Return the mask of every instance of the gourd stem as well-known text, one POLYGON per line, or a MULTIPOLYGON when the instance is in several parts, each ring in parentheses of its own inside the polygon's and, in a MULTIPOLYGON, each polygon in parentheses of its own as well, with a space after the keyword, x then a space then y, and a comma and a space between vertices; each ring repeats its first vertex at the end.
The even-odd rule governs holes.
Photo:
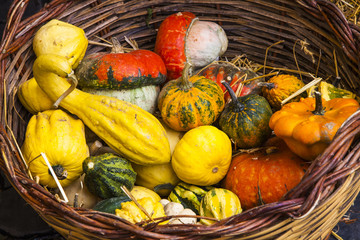
POLYGON ((315 115, 324 115, 325 111, 322 104, 322 100, 321 93, 318 91, 316 91, 314 92, 315 96, 315 110, 311 112, 315 115))
POLYGON ((117 38, 113 37, 111 38, 112 46, 111 53, 124 53, 124 50, 117 38))
POLYGON ((59 180, 63 180, 67 178, 68 174, 66 170, 60 165, 59 165, 52 166, 53 169, 56 175, 59 180))
POLYGON ((187 41, 189 33, 194 23, 199 20, 198 18, 194 18, 190 23, 186 31, 185 35, 184 46, 184 50, 186 61, 186 62, 190 62, 188 58, 187 49, 187 41))
POLYGON ((233 103, 236 107, 234 109, 234 111, 240 112, 238 111, 243 111, 245 107, 243 104, 238 101, 238 99, 233 90, 230 86, 229 83, 223 80, 221 82, 225 87, 229 93, 232 100, 232 105, 233 103))
POLYGON ((68 73, 68 77, 71 81, 71 86, 57 99, 53 105, 57 109, 62 100, 70 94, 76 87, 78 83, 78 81, 73 71, 69 74, 68 73))
POLYGON ((182 75, 180 78, 180 82, 179 86, 182 90, 186 91, 192 88, 193 86, 193 85, 189 80, 189 72, 191 65, 190 63, 186 62, 183 70, 182 75))

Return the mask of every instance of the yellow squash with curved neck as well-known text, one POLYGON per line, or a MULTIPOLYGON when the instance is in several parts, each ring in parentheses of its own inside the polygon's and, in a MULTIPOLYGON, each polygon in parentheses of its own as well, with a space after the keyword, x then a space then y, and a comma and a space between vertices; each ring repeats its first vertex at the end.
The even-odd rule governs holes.
MULTIPOLYGON (((76 115, 96 134, 108 144, 111 148, 124 157, 133 162, 142 165, 160 164, 170 162, 170 148, 165 129, 157 119, 151 114, 133 104, 110 97, 90 94, 74 88, 60 103, 61 107, 76 115)), ((71 86, 66 79, 72 72, 72 68, 65 57, 52 54, 46 54, 38 57, 35 61, 33 67, 33 74, 40 87, 48 95, 51 100, 56 101, 71 86)))

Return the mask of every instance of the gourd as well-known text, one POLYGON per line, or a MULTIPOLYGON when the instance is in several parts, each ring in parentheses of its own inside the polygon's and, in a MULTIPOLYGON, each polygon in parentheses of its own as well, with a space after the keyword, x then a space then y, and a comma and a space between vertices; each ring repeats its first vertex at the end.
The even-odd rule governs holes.
POLYGON ((256 94, 251 94, 237 98, 227 82, 224 81, 223 83, 230 93, 232 100, 225 107, 219 118, 219 123, 220 129, 226 133, 233 141, 237 148, 253 148, 261 146, 268 138, 271 134, 271 130, 269 126, 270 117, 272 116, 272 111, 270 105, 264 97, 256 94))
POLYGON ((78 79, 78 87, 83 88, 100 89, 119 90, 132 89, 145 86, 162 84, 166 78, 166 67, 160 56, 150 50, 138 49, 125 53, 122 47, 116 38, 112 38, 113 47, 111 52, 98 52, 85 56, 79 65, 75 70, 75 74, 78 79))
POLYGON ((83 163, 83 170, 85 174, 84 182, 91 193, 103 199, 107 199, 108 198, 126 196, 121 187, 125 186, 130 192, 134 186, 136 178, 136 174, 133 169, 129 161, 112 153, 106 153, 96 156, 92 156, 85 159, 83 163))
POLYGON ((171 163, 165 163, 165 164, 145 166, 142 165, 132 164, 133 169, 137 173, 136 184, 147 188, 152 190, 161 196, 168 196, 171 191, 180 181, 173 169, 171 163))
POLYGON ((167 17, 161 24, 157 33, 154 51, 161 56, 168 70, 168 80, 176 79, 180 77, 187 61, 195 67, 202 67, 217 59, 220 56, 226 51, 228 44, 228 40, 225 31, 217 24, 213 22, 203 21, 198 20, 192 12, 178 12, 167 17))
MULTIPOLYGON (((290 95, 294 93, 305 85, 302 81, 295 76, 291 75, 281 74, 271 78, 266 82, 261 83, 263 96, 267 99, 270 104, 274 109, 279 110, 282 105, 282 101, 289 97, 290 95)), ((299 96, 294 97, 291 101, 299 101, 301 95, 297 95, 299 96)))
POLYGON ((283 140, 277 137, 272 137, 264 144, 264 148, 260 148, 255 151, 242 153, 233 157, 229 170, 223 182, 223 187, 235 193, 239 198, 242 206, 245 210, 264 204, 279 201, 283 196, 286 193, 298 184, 301 180, 309 164, 292 152, 287 146, 283 140))
POLYGON ((83 58, 85 54, 88 45, 88 41, 86 36, 84 30, 78 27, 68 23, 55 19, 53 19, 41 27, 36 33, 33 40, 33 49, 37 57, 44 54, 55 54, 60 55, 65 57, 71 66, 75 69, 83 58))
POLYGON ((215 82, 220 86, 224 93, 225 103, 232 99, 231 98, 225 87, 221 82, 223 81, 227 81, 237 96, 243 96, 247 95, 251 93, 256 94, 261 94, 261 87, 259 83, 263 82, 263 78, 257 78, 258 76, 257 74, 249 69, 239 67, 234 64, 230 62, 224 61, 214 61, 200 70, 195 74, 202 76, 215 82))
POLYGON ((147 188, 142 186, 136 186, 136 184, 130 192, 135 199, 137 200, 145 197, 150 198, 155 202, 157 202, 161 200, 161 197, 155 192, 150 189, 147 188))
POLYGON ((232 148, 230 139, 224 132, 213 126, 200 126, 185 133, 183 137, 176 146, 171 160, 172 166, 177 176, 183 181, 187 183, 202 186, 209 186, 218 183, 226 174, 230 165, 232 152, 232 148))
POLYGON ((348 90, 336 87, 333 85, 324 81, 322 81, 317 85, 319 86, 313 86, 308 89, 307 90, 308 97, 315 97, 315 91, 319 91, 320 92, 323 99, 327 101, 334 98, 349 98, 358 99, 357 95, 348 90))
POLYGON ((224 107, 224 96, 220 87, 214 82, 201 76, 194 75, 189 78, 189 72, 190 65, 187 64, 182 75, 179 79, 170 81, 164 86, 160 92, 158 99, 158 107, 161 113, 161 116, 164 122, 171 128, 177 131, 187 131, 196 127, 204 125, 210 125, 217 119, 224 107))
MULTIPOLYGON (((196 216, 196 213, 190 209, 188 208, 184 208, 182 204, 175 202, 168 202, 164 207, 165 215, 167 216, 186 215, 192 216, 196 216)), ((178 218, 172 218, 169 220, 169 224, 194 224, 198 221, 197 220, 196 218, 188 217, 180 217, 178 218)))
POLYGON ((353 99, 337 98, 327 101, 322 99, 320 93, 316 92, 315 98, 304 98, 299 101, 301 102, 293 102, 285 104, 282 109, 274 113, 270 120, 269 125, 272 130, 274 130, 275 135, 283 139, 291 150, 300 157, 312 161, 327 148, 330 143, 343 122, 359 109, 359 103, 353 99))
POLYGON ((115 151, 129 160, 138 164, 162 164, 170 161, 170 148, 166 133, 160 122, 151 114, 133 104, 114 98, 89 94, 77 89, 73 89, 65 98, 63 92, 67 92, 71 85, 67 82, 66 77, 70 76, 72 71, 71 67, 65 58, 61 56, 48 54, 39 56, 35 61, 33 67, 33 73, 37 82, 43 91, 48 95, 51 100, 56 101, 61 96, 63 96, 59 105, 80 118, 85 124, 92 131, 103 140, 115 151))
POLYGON ((108 213, 115 214, 116 209, 121 209, 121 203, 131 201, 131 199, 127 196, 123 196, 119 197, 114 197, 102 200, 97 203, 92 209, 98 211, 108 213))
MULTIPOLYGON (((201 202, 200 207, 200 215, 203 216, 215 218, 218 220, 221 220, 225 218, 230 217, 234 215, 242 213, 241 203, 239 199, 236 194, 226 189, 220 188, 213 188, 205 194, 201 202)), ((206 219, 200 219, 201 224, 210 225, 216 222, 206 219)))
POLYGON ((40 184, 55 189, 57 185, 46 164, 45 159, 39 154, 44 153, 55 173, 62 187, 68 186, 82 174, 82 163, 89 155, 89 150, 85 138, 84 125, 81 120, 76 119, 67 113, 61 110, 47 110, 31 117, 27 126, 25 135, 25 139, 21 149, 30 171, 34 177, 38 175, 40 184))
POLYGON ((200 204, 202 199, 207 192, 213 188, 210 186, 201 186, 193 185, 182 182, 180 182, 171 192, 168 197, 168 198, 170 202, 179 203, 185 208, 189 208, 190 209, 196 213, 196 215, 199 215, 200 208, 200 204))
POLYGON ((95 195, 90 192, 87 188, 84 182, 84 175, 81 175, 80 177, 71 183, 71 184, 64 188, 65 193, 68 199, 69 200, 67 204, 71 206, 76 207, 88 208, 88 209, 92 208, 98 203, 100 199, 95 195))
POLYGON ((17 95, 19 99, 22 104, 29 112, 33 114, 37 114, 38 112, 47 111, 45 110, 57 109, 53 106, 54 102, 52 101, 51 101, 41 88, 38 85, 35 79, 36 78, 32 78, 20 84, 18 91, 17 90, 17 95))
MULTIPOLYGON (((122 218, 132 223, 135 223, 147 220, 149 220, 149 219, 143 211, 132 201, 128 202, 125 202, 121 203, 121 209, 116 209, 115 213, 117 216, 122 218)), ((138 202, 145 210, 154 220, 154 218, 165 217, 165 214, 164 209, 161 203, 153 201, 153 199, 145 197, 146 198, 139 199, 138 202)))

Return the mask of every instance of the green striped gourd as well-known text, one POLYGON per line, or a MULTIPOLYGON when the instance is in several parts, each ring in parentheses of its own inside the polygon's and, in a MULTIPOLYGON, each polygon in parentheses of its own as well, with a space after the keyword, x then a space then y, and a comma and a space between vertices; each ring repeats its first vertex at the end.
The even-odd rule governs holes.
POLYGON ((129 191, 133 188, 136 178, 136 173, 133 169, 129 161, 123 158, 111 153, 106 153, 101 155, 88 157, 83 163, 83 170, 85 174, 84 182, 91 193, 92 193, 103 199, 115 197, 125 196, 126 194, 122 191, 121 186, 125 186, 129 191))

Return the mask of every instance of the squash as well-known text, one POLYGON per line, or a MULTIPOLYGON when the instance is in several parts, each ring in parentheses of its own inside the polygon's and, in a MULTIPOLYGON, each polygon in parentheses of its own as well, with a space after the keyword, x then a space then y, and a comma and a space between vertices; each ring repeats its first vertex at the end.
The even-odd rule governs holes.
MULTIPOLYGON (((297 91, 306 85, 303 82, 295 76, 291 75, 280 74, 275 76, 271 78, 266 82, 261 83, 263 96, 267 99, 270 104, 274 109, 279 110, 282 106, 282 101, 289 97, 289 96, 297 91)), ((299 95, 290 100, 292 101, 299 101, 302 96, 303 95, 299 95)))
POLYGON ((220 57, 227 50, 228 40, 225 32, 219 25, 214 22, 204 21, 199 21, 192 12, 178 12, 167 17, 161 24, 158 30, 155 45, 155 52, 161 56, 168 70, 168 80, 176 79, 180 77, 187 61, 195 67, 203 67, 220 57))
POLYGON ((167 72, 165 65, 160 56, 149 50, 137 49, 127 53, 126 54, 116 38, 112 38, 113 48, 111 52, 98 52, 85 56, 79 65, 75 70, 75 74, 78 80, 78 87, 83 88, 100 89, 119 90, 132 89, 145 86, 154 85, 160 85, 165 81, 167 72))
POLYGON ((172 166, 177 176, 183 181, 187 183, 202 186, 209 186, 218 183, 226 174, 230 165, 232 152, 231 142, 227 135, 224 132, 213 126, 200 126, 185 133, 183 137, 176 146, 171 160, 172 166))
POLYGON ((310 165, 291 151, 284 142, 284 141, 277 137, 273 137, 266 142, 264 148, 260 148, 255 151, 242 153, 233 157, 229 170, 223 183, 225 188, 233 192, 239 197, 242 207, 247 210, 260 205, 279 201, 285 194, 300 182, 305 172, 310 165))
POLYGON ((38 85, 35 79, 36 78, 32 78, 20 84, 17 94, 18 97, 23 106, 32 114, 37 114, 38 112, 47 111, 45 110, 57 109, 53 106, 54 102, 52 101, 51 101, 41 88, 38 85))
POLYGON ((227 82, 225 80, 223 83, 228 90, 232 98, 232 101, 228 103, 219 118, 219 123, 220 129, 228 135, 238 148, 253 148, 261 146, 271 135, 271 130, 269 126, 270 117, 272 116, 272 111, 270 105, 264 97, 256 94, 251 94, 237 98, 227 82))
POLYGON ((63 95, 60 106, 79 117, 85 124, 92 131, 111 147, 115 151, 129 160, 138 164, 147 165, 168 163, 170 160, 170 148, 166 133, 160 122, 151 114, 133 104, 110 97, 93 95, 74 88, 65 98, 63 94, 72 86, 67 82, 66 77, 70 76, 72 71, 71 67, 65 58, 61 56, 48 54, 39 56, 35 61, 33 67, 33 73, 36 80, 43 91, 48 95, 51 100, 55 101, 63 95))
POLYGON ((91 193, 103 199, 107 199, 108 198, 126 196, 126 195, 120 187, 124 186, 130 191, 134 186, 136 178, 136 174, 133 169, 129 161, 114 154, 110 153, 107 153, 96 156, 92 156, 85 159, 83 163, 83 170, 85 174, 84 180, 85 184, 91 193))
POLYGON ((102 200, 97 203, 92 209, 98 211, 108 213, 115 214, 116 209, 121 209, 121 203, 131 201, 131 199, 127 196, 123 196, 119 197, 114 197, 102 200))
POLYGON ((178 79, 181 75, 185 66, 187 60, 184 49, 185 49, 185 38, 187 30, 195 16, 192 12, 179 12, 166 17, 165 19, 161 24, 158 30, 156 38, 154 52, 158 54, 162 59, 165 64, 167 71, 167 80, 178 79))
POLYGON ((155 192, 150 189, 146 188, 147 187, 137 186, 135 185, 131 191, 130 192, 133 197, 137 200, 141 199, 147 197, 145 198, 150 198, 155 202, 157 202, 161 200, 161 197, 155 192))
MULTIPOLYGON (((116 215, 134 224, 138 222, 149 220, 150 220, 146 214, 132 201, 128 202, 125 202, 121 203, 121 209, 116 209, 115 212, 116 215)), ((161 217, 165 217, 165 214, 164 209, 161 203, 153 201, 153 199, 145 197, 146 198, 139 199, 138 202, 153 219, 161 217)))
POLYGON ((171 192, 168 197, 169 202, 179 203, 185 208, 186 208, 190 209, 196 213, 196 215, 199 215, 200 208, 200 204, 202 199, 207 192, 213 188, 214 187, 208 186, 198 186, 189 184, 182 182, 180 182, 171 192))
MULTIPOLYGON (((242 213, 241 203, 239 199, 236 194, 226 189, 220 188, 213 188, 205 194, 201 202, 200 207, 200 215, 203 216, 215 218, 218 220, 221 220, 234 215, 242 213)), ((200 223, 207 225, 210 225, 216 222, 206 219, 200 219, 200 223)))
POLYGON ((217 119, 224 107, 224 96, 220 87, 214 82, 201 76, 194 75, 189 78, 189 72, 190 65, 187 64, 182 75, 179 79, 170 81, 164 86, 160 92, 158 100, 158 105, 163 121, 171 128, 177 131, 186 131, 204 125, 210 125, 217 119))
POLYGON ((69 201, 67 204, 71 206, 76 207, 88 208, 88 209, 92 208, 98 203, 100 199, 89 191, 84 182, 84 176, 86 175, 81 175, 80 177, 64 188, 65 193, 69 201))
POLYGON ((237 96, 243 96, 247 95, 251 93, 256 94, 261 94, 261 86, 258 84, 264 81, 263 78, 259 78, 252 80, 251 79, 258 77, 258 75, 254 72, 249 69, 239 67, 234 64, 230 62, 224 61, 214 61, 196 73, 196 75, 203 76, 215 82, 220 86, 224 93, 225 103, 232 99, 231 98, 225 87, 221 82, 226 80, 230 85, 234 92, 237 93, 237 96), (250 80, 252 81, 246 81, 250 80))
POLYGON ((63 56, 67 59, 72 68, 75 69, 83 58, 85 54, 88 45, 88 41, 86 36, 84 30, 78 27, 68 23, 55 19, 53 19, 41 27, 36 33, 33 40, 33 49, 37 57, 44 54, 55 54, 63 56))
POLYGON ((88 93, 92 94, 97 95, 107 96, 116 98, 120 100, 126 101, 138 106, 144 110, 148 112, 154 114, 157 109, 157 99, 160 91, 160 87, 156 85, 148 85, 150 86, 145 86, 132 89, 118 90, 99 89, 87 88, 82 88, 81 90, 88 93))
POLYGON ((274 130, 275 135, 283 139, 291 150, 299 156, 309 161, 313 160, 326 149, 331 142, 337 131, 346 119, 359 109, 359 103, 353 99, 337 98, 327 101, 322 99, 320 93, 316 92, 315 98, 304 98, 299 101, 301 102, 293 102, 285 104, 282 109, 274 113, 270 120, 269 124, 270 128, 274 130))
POLYGON ((81 120, 76 119, 67 113, 61 110, 47 110, 31 117, 27 126, 25 135, 25 139, 21 149, 23 155, 33 176, 37 176, 40 178, 39 183, 44 186, 56 189, 57 185, 46 164, 45 159, 39 154, 44 153, 53 169, 62 187, 68 186, 82 174, 82 163, 89 155, 89 151, 85 138, 84 125, 81 120))
POLYGON ((142 165, 132 164, 133 169, 137 174, 136 183, 137 185, 145 187, 154 191, 161 196, 168 196, 171 191, 180 181, 180 180, 177 176, 172 168, 171 163, 165 163, 165 164, 145 166, 142 165))
POLYGON ((349 98, 358 99, 357 95, 348 90, 336 87, 333 85, 324 81, 322 81, 317 85, 319 86, 313 86, 308 89, 307 90, 308 97, 315 97, 315 91, 320 91, 321 95, 324 100, 328 101, 334 98, 349 98))

